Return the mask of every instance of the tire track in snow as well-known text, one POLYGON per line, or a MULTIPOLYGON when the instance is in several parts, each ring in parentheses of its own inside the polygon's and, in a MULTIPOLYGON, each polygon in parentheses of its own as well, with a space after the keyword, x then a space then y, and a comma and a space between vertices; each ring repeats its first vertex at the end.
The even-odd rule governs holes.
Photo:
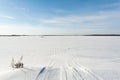
POLYGON ((85 80, 76 68, 73 67, 73 70, 78 74, 81 79, 81 80, 85 80))
POLYGON ((50 80, 48 78, 50 74, 49 71, 52 70, 52 69, 55 64, 52 60, 48 65, 48 68, 46 70, 46 74, 45 74, 43 79, 41 80, 50 80))
POLYGON ((93 77, 97 80, 105 80, 103 78, 99 76, 91 70, 90 69, 79 64, 77 64, 74 60, 74 62, 76 69, 75 67, 76 71, 78 69, 84 72, 85 74, 87 72, 89 75, 93 77))
POLYGON ((60 76, 60 80, 71 80, 71 78, 69 68, 64 66, 65 67, 60 67, 60 74, 61 72, 60 76))
MULTIPOLYGON (((105 80, 103 79, 99 76, 96 74, 91 70, 90 69, 79 64, 74 61, 73 60, 71 64, 71 61, 69 65, 68 62, 66 65, 68 66, 62 66, 59 68, 60 74, 59 76, 61 77, 58 79, 63 80, 105 80), (86 74, 87 72, 87 76, 86 74)), ((36 79, 34 80, 51 80, 53 76, 54 77, 56 75, 51 75, 52 73, 51 72, 52 68, 54 71, 53 66, 54 66, 53 62, 50 62, 48 66, 51 66, 49 67, 44 67, 40 70, 36 79)))
MULTIPOLYGON (((82 76, 80 72, 75 68, 72 66, 71 66, 70 62, 68 65, 71 69, 71 74, 72 72, 73 78, 75 80, 85 80, 82 76)), ((70 71, 70 70, 69 69, 69 71, 70 71)))
POLYGON ((66 74, 67 74, 65 70, 65 67, 64 69, 62 65, 60 68, 60 80, 67 80, 66 74))
POLYGON ((36 78, 34 79, 37 80, 46 80, 46 78, 48 75, 48 69, 51 69, 52 67, 55 63, 54 64, 52 60, 47 66, 48 67, 43 67, 39 72, 36 78))
POLYGON ((45 71, 46 67, 43 67, 38 74, 35 80, 38 80, 38 77, 45 71))
POLYGON ((66 80, 68 80, 67 72, 65 68, 64 67, 65 79, 66 80))

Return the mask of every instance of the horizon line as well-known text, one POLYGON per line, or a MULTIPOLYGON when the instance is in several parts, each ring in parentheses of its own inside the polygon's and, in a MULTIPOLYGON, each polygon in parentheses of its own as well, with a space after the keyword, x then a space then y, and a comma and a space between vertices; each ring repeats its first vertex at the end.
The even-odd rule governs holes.
POLYGON ((10 37, 15 36, 120 36, 120 34, 45 34, 41 35, 43 34, 39 35, 40 34, 36 35, 26 34, 7 34, 3 35, 0 35, 0 37, 3 36, 7 36, 5 37, 9 36, 7 37, 12 36, 10 37))

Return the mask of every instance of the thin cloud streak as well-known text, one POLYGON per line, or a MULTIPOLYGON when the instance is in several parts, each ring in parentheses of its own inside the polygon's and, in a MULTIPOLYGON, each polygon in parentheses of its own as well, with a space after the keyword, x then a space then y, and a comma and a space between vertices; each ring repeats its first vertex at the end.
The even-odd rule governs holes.
POLYGON ((48 19, 44 20, 46 19, 40 20, 40 21, 44 23, 48 23, 59 24, 65 24, 65 23, 69 24, 74 23, 78 23, 86 21, 92 21, 99 20, 103 20, 107 18, 107 16, 103 16, 99 15, 101 16, 73 16, 61 17, 57 17, 52 19, 48 19))
POLYGON ((15 17, 6 15, 0 15, 1 18, 4 18, 12 20, 17 19, 15 17))
POLYGON ((120 20, 119 13, 120 15, 120 11, 105 11, 107 12, 103 11, 104 12, 100 11, 98 14, 94 15, 90 15, 82 16, 78 15, 74 16, 72 15, 64 17, 56 17, 49 19, 42 19, 41 18, 40 23, 47 24, 51 24, 64 25, 69 24, 69 26, 72 25, 70 26, 77 24, 79 24, 80 27, 81 25, 84 26, 88 26, 88 24, 94 26, 98 27, 99 26, 110 26, 108 25, 112 23, 109 23, 110 20, 114 21, 117 20, 115 19, 120 20))

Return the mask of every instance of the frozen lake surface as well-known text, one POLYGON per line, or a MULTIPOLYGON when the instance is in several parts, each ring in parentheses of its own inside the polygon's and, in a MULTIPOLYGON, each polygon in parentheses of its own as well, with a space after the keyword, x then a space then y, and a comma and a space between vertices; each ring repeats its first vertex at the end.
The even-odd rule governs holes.
POLYGON ((42 37, 38 36, 22 36, 20 37, 0 37, 0 80, 120 80, 120 37, 114 36, 46 36, 42 37), (13 56, 17 61, 22 54, 23 58, 23 61, 25 68, 21 69, 12 69, 11 66, 11 61, 13 56))

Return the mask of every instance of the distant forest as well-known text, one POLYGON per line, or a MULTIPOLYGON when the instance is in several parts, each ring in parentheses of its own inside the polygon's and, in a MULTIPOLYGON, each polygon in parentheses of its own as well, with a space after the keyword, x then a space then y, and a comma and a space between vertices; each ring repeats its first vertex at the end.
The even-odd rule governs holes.
POLYGON ((22 36, 120 36, 120 34, 87 34, 85 35, 0 35, 0 37, 16 37, 19 36, 17 37, 22 36))

